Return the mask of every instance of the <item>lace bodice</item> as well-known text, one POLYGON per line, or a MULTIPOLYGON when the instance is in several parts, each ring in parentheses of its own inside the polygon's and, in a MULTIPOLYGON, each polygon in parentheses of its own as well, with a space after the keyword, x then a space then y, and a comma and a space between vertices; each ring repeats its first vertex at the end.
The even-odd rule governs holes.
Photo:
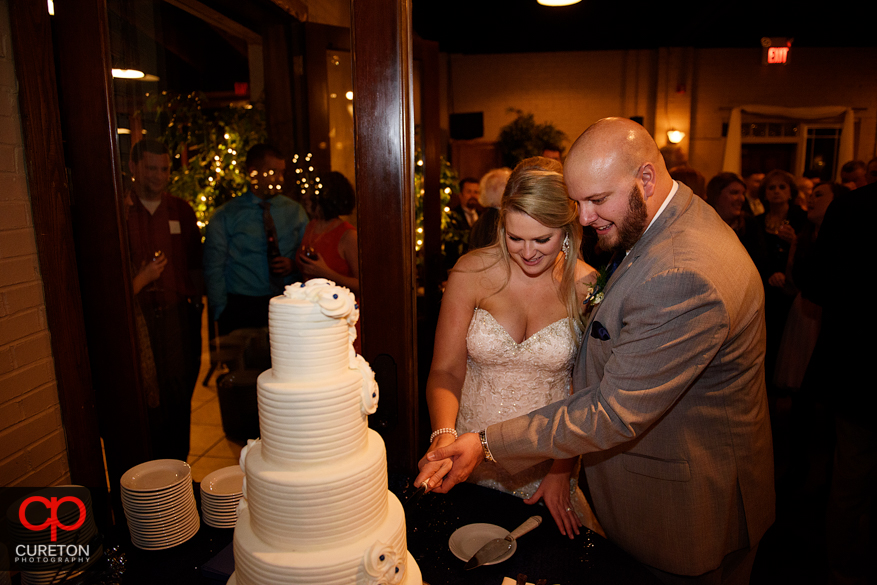
MULTIPOLYGON (((518 344, 488 311, 476 307, 467 334, 467 368, 456 425, 458 433, 478 431, 488 426, 531 411, 568 396, 570 391, 570 376, 577 349, 566 318, 556 321, 518 344)), ((468 480, 526 498, 530 497, 550 468, 552 462, 548 461, 515 475, 510 475, 494 464, 483 462, 468 480)))

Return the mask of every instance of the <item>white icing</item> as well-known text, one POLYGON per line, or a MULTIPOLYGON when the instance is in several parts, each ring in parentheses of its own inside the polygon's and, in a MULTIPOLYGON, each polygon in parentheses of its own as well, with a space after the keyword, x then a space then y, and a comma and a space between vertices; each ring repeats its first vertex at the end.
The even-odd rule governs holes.
POLYGON ((367 427, 367 415, 376 412, 380 393, 371 367, 352 349, 359 312, 351 292, 323 278, 287 286, 283 295, 272 299, 268 309, 272 368, 261 375, 256 383, 262 439, 249 441, 241 452, 240 463, 245 473, 244 494, 238 505, 234 543, 236 571, 231 580, 240 585, 264 585, 282 583, 333 585, 421 585, 421 573, 406 547, 404 510, 387 488, 386 451, 381 437, 367 427))
POLYGON ((379 389, 375 379, 374 373, 362 356, 356 355, 356 367, 360 372, 362 379, 362 411, 366 414, 373 414, 376 412, 379 400, 379 389))

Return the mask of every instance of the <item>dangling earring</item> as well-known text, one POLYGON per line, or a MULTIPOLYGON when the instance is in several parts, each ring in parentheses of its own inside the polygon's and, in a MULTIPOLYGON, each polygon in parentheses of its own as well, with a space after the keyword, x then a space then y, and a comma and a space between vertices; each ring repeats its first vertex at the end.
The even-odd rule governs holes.
POLYGON ((562 244, 562 252, 564 253, 565 257, 568 257, 570 253, 570 247, 569 234, 567 233, 562 244))

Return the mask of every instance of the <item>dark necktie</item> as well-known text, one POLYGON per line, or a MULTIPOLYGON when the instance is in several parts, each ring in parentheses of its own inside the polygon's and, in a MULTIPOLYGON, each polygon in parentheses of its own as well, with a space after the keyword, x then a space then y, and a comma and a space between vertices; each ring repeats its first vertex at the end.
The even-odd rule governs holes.
POLYGON ((263 218, 264 226, 267 242, 267 258, 269 266, 269 272, 271 292, 272 296, 283 292, 283 277, 273 271, 271 267, 271 262, 281 255, 279 248, 276 229, 274 221, 270 211, 271 204, 270 201, 262 201, 258 204, 263 208, 263 218))

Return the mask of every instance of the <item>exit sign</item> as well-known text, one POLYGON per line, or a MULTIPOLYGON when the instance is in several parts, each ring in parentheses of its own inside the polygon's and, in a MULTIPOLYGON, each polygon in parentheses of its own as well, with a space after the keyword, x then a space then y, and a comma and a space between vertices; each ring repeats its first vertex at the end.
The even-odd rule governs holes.
POLYGON ((763 37, 761 43, 763 48, 762 61, 762 65, 771 65, 778 64, 783 65, 788 62, 791 45, 793 39, 763 37))
POLYGON ((787 61, 789 51, 789 47, 771 47, 767 49, 767 64, 785 64, 787 61))

